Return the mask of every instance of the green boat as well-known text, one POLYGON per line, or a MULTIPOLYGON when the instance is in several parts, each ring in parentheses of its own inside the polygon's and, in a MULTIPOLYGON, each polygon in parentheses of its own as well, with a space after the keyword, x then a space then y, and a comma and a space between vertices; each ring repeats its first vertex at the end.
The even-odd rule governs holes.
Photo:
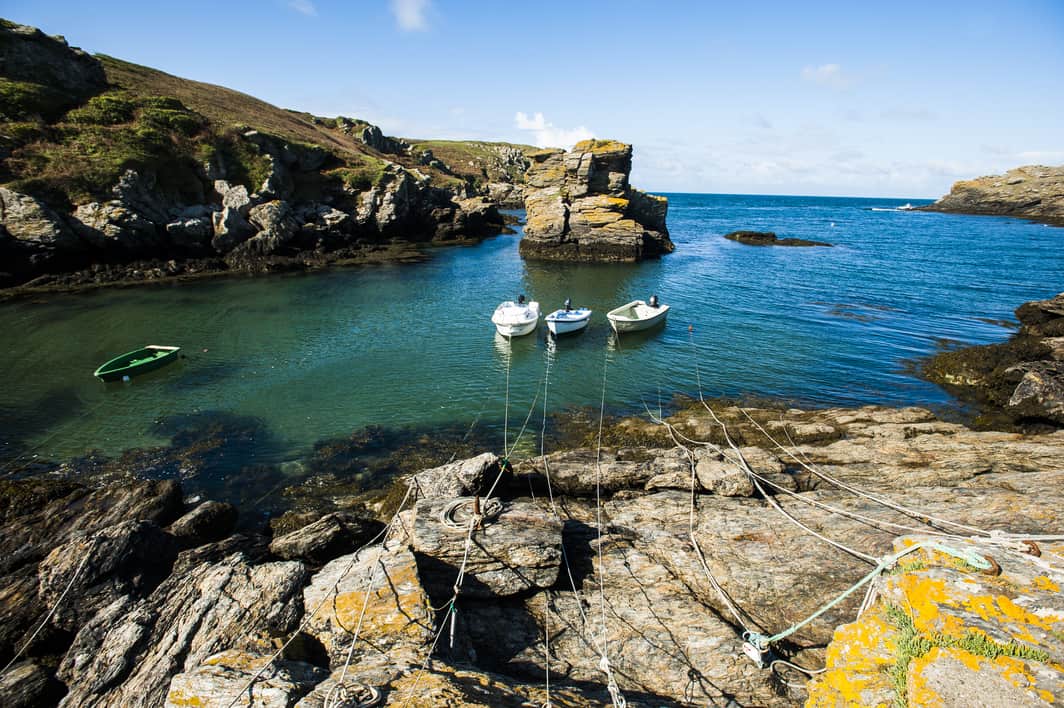
POLYGON ((123 354, 108 361, 95 370, 94 375, 104 381, 116 381, 158 368, 176 359, 180 348, 175 346, 149 345, 140 349, 123 354))

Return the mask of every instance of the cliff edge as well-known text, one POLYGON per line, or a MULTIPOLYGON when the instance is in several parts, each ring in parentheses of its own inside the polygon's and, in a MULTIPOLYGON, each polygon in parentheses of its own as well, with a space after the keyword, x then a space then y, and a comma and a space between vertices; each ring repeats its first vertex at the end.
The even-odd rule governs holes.
POLYGON ((1064 226, 1064 166, 1052 167, 1037 165, 1014 168, 1003 175, 986 176, 957 182, 952 186, 950 193, 942 197, 933 204, 922 208, 926 210, 956 213, 1009 216, 1027 218, 1064 226))
POLYGON ((546 150, 528 154, 530 166, 526 175, 525 205, 527 220, 520 248, 521 255, 527 258, 591 261, 637 261, 671 252, 675 249, 666 229, 667 199, 643 192, 629 185, 633 146, 613 140, 587 140, 576 144, 571 151, 546 150))

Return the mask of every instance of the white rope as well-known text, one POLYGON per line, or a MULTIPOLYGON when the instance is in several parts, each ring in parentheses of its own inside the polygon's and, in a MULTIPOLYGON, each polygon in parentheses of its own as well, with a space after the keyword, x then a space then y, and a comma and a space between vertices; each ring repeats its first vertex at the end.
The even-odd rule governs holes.
MULTIPOLYGON (((831 539, 810 528, 785 510, 772 496, 767 494, 756 478, 750 474, 751 481, 769 504, 786 518, 799 527, 828 544, 853 556, 874 565, 878 564, 878 558, 849 547, 831 539)), ((726 441, 737 456, 741 464, 742 469, 749 474, 752 470, 740 449, 732 440, 725 424, 721 421, 710 407, 706 404, 706 408, 717 424, 721 427, 726 441)))
POLYGON ((4 668, 0 670, 0 674, 6 673, 18 660, 33 642, 39 634, 50 621, 69 592, 98 545, 98 535, 92 539, 90 549, 85 552, 81 560, 64 589, 40 624, 4 668))
MULTIPOLYGON (((244 685, 235 695, 226 708, 232 708, 244 693, 250 690, 254 684, 267 668, 271 666, 283 653, 296 637, 301 634, 325 604, 334 598, 338 591, 340 585, 358 561, 360 553, 383 537, 386 543, 388 532, 392 529, 411 494, 415 485, 408 485, 407 490, 394 515, 387 525, 376 535, 354 552, 349 563, 337 579, 332 588, 321 600, 311 612, 305 614, 303 621, 285 642, 269 659, 244 685)), ((367 596, 369 591, 367 586, 367 596)))
MULTIPOLYGON (((903 506, 889 499, 868 493, 841 481, 817 469, 800 459, 790 450, 783 446, 764 429, 757 421, 753 419, 745 409, 738 407, 747 419, 774 444, 806 470, 827 482, 856 495, 870 500, 929 524, 933 522, 942 525, 950 526, 985 536, 990 535, 988 531, 973 526, 935 517, 903 506)), ((702 405, 716 418, 717 417, 703 399, 702 405)))
POLYGON ((606 607, 604 586, 605 580, 605 570, 603 556, 603 535, 601 491, 601 458, 603 425, 607 378, 606 378, 609 355, 607 351, 604 357, 596 456, 596 517, 598 562, 597 568, 601 622, 601 657, 599 668, 606 674, 608 688, 614 708, 625 708, 626 701, 617 684, 610 665, 608 652, 609 646, 606 619, 606 607))

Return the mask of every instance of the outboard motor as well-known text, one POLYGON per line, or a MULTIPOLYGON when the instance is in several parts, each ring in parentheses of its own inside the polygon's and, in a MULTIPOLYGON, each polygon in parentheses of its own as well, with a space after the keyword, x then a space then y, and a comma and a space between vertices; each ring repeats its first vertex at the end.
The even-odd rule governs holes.
POLYGON ((659 302, 656 294, 650 297, 649 302, 649 306, 654 307, 659 307, 659 302))
POLYGON ((517 302, 519 304, 524 304, 526 299, 524 294, 520 294, 518 297, 517 302))
POLYGON ((571 299, 567 298, 564 303, 564 308, 567 312, 572 310, 572 306, 571 299))

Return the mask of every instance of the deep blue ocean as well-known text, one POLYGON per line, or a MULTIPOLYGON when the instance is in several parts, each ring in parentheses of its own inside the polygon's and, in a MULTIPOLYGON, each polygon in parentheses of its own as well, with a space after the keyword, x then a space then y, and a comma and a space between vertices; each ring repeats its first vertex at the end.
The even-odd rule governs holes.
POLYGON ((638 413, 680 394, 714 396, 775 398, 801 406, 882 404, 955 407, 947 392, 914 376, 914 365, 945 343, 984 343, 1006 339, 1015 306, 1064 291, 1064 230, 1020 220, 891 210, 908 200, 671 194, 667 221, 677 252, 655 261, 620 266, 524 262, 517 253, 519 235, 498 236, 474 246, 435 248, 425 263, 365 267, 299 275, 223 279, 52 296, 0 304, 6 378, 0 390, 0 437, 5 451, 61 459, 96 449, 112 456, 130 447, 165 443, 182 417, 219 411, 254 418, 269 432, 272 444, 250 447, 241 463, 299 461, 320 440, 349 434, 365 426, 479 425, 502 435, 504 420, 512 436, 545 388, 549 412, 598 405, 603 392, 610 411, 638 413), (580 335, 550 343, 545 327, 510 344, 496 336, 489 319, 497 303, 522 293, 540 302, 545 314, 568 298, 595 311, 589 329, 580 335), (96 366, 112 356, 149 343, 182 345, 185 360, 124 384, 104 384, 91 377, 96 366), (605 311, 653 293, 673 308, 665 328, 616 341, 609 331, 605 311), (752 247, 723 239, 724 232, 749 228, 832 243, 832 248, 752 247))

